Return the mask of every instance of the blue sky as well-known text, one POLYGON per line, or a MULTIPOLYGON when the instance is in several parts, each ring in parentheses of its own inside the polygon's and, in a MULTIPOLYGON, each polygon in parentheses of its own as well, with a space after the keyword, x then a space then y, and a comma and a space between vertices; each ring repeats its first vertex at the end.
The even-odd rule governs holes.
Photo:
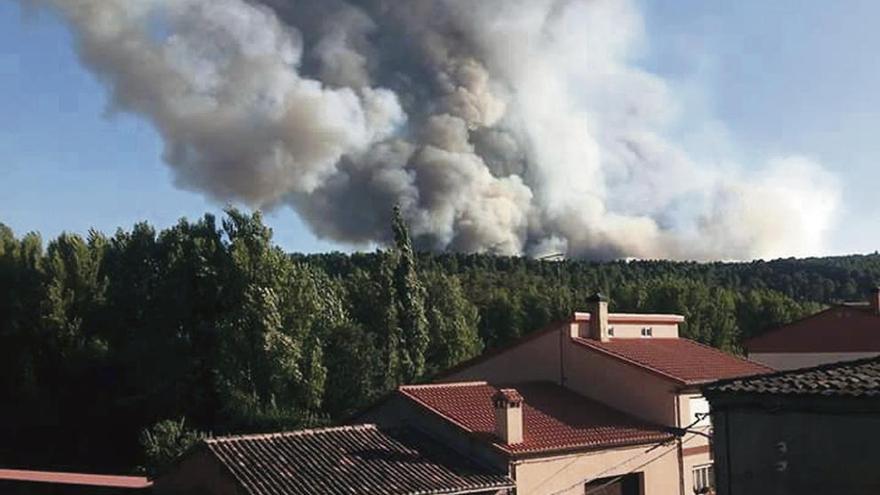
MULTIPOLYGON (((880 243, 875 185, 880 179, 880 140, 875 136, 880 128, 880 52, 880 32, 875 25, 880 13, 880 1, 845 1, 833 4, 811 0, 774 1, 642 0, 648 38, 641 64, 667 79, 686 104, 686 111, 705 120, 716 120, 724 140, 739 161, 758 163, 768 154, 803 154, 819 161, 841 178, 845 206, 829 241, 829 253, 873 252, 880 243)), ((162 144, 150 125, 130 115, 107 115, 104 87, 77 62, 67 29, 51 15, 23 16, 16 2, 0 2, 0 220, 19 233, 36 229, 49 238, 64 230, 84 233, 91 227, 108 232, 143 219, 163 228, 184 215, 191 218, 223 207, 196 193, 175 188, 169 169, 161 162, 162 144)), ((292 251, 321 251, 343 247, 314 237, 288 208, 267 215, 281 245, 292 251)), ((706 138, 694 139, 694 147, 706 146, 706 138)), ((711 146, 694 152, 713 153, 711 146)))
MULTIPOLYGON (((107 115, 105 91, 101 84, 79 64, 67 29, 60 21, 44 12, 26 12, 24 18, 17 3, 0 2, 0 169, 0 219, 18 234, 38 230, 46 240, 64 231, 84 233, 93 227, 108 233, 144 220, 161 227, 172 225, 181 217, 196 218, 209 211, 219 214, 225 205, 213 203, 197 193, 178 189, 173 184, 170 169, 161 161, 162 143, 155 131, 143 120, 127 114, 107 115)), ((284 248, 293 251, 314 252, 345 248, 314 237, 290 209, 281 209, 267 214, 268 223, 273 227, 275 238, 284 248)))

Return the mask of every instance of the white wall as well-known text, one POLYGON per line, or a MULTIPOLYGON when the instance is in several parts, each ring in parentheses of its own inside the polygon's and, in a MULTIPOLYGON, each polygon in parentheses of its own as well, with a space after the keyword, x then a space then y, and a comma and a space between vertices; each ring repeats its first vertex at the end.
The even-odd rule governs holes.
MULTIPOLYGON (((461 381, 484 380, 492 384, 511 384, 536 381, 547 381, 559 383, 560 371, 559 357, 560 353, 560 330, 551 331, 487 358, 477 363, 438 379, 437 382, 456 382, 461 381)), ((567 334, 563 334, 564 340, 569 341, 567 334)), ((570 324, 566 323, 562 328, 568 329, 570 324)))
MULTIPOLYGON (((707 417, 688 429, 693 433, 686 433, 682 438, 682 456, 685 494, 692 494, 694 481, 693 467, 712 463, 709 440, 704 435, 710 434, 712 429, 711 420, 707 417)), ((695 422, 697 413, 709 412, 709 402, 699 394, 682 394, 677 397, 680 417, 680 427, 686 427, 695 422)))
POLYGON ((644 495, 677 495, 680 491, 677 446, 674 442, 646 453, 650 445, 644 445, 550 458, 515 461, 512 474, 516 481, 518 494, 536 495, 560 492, 569 495, 582 495, 584 491, 584 480, 623 475, 632 472, 641 472, 643 476, 644 495))
MULTIPOLYGON (((678 338, 678 324, 683 321, 682 317, 675 315, 656 315, 642 314, 610 313, 608 319, 609 329, 613 328, 613 338, 642 338, 641 331, 644 327, 652 328, 652 338, 678 338)), ((577 335, 585 338, 589 337, 589 326, 590 314, 577 312, 575 316, 575 323, 578 327, 577 335)))
POLYGON ((675 400, 677 392, 675 384, 669 380, 617 359, 583 347, 569 339, 565 344, 564 365, 566 379, 565 386, 578 393, 650 422, 670 426, 677 426, 675 400))

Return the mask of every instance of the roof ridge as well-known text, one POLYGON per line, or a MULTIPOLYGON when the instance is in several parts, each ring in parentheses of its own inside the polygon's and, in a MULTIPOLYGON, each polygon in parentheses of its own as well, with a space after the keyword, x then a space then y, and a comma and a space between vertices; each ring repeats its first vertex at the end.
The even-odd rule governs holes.
POLYGON ((243 440, 258 439, 265 439, 287 437, 292 437, 317 434, 334 431, 348 431, 359 430, 378 429, 377 424, 368 423, 363 424, 335 426, 277 432, 230 435, 206 438, 204 441, 209 444, 243 440))
POLYGON ((475 386, 488 385, 488 381, 478 380, 471 381, 451 382, 443 382, 420 384, 410 384, 398 386, 398 390, 413 390, 442 387, 460 387, 475 386))

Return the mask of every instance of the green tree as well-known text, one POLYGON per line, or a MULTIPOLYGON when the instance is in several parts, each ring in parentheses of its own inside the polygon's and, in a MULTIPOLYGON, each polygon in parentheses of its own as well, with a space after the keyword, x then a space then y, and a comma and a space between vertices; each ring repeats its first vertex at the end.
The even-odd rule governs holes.
POLYGON ((285 323, 284 281, 292 267, 289 259, 271 243, 271 230, 263 224, 259 212, 249 215, 234 209, 227 209, 223 225, 229 262, 223 269, 225 288, 223 299, 225 311, 219 321, 219 360, 215 370, 228 426, 234 428, 261 426, 268 427, 288 427, 296 425, 299 411, 293 407, 302 379, 301 369, 302 345, 293 332, 285 323))
POLYGON ((43 265, 47 289, 46 298, 43 302, 43 312, 44 326, 51 336, 54 349, 62 355, 83 350, 90 346, 99 353, 106 346, 94 331, 94 326, 90 325, 103 303, 107 281, 99 272, 106 245, 106 239, 96 232, 91 231, 87 242, 77 235, 63 234, 49 244, 43 265))
POLYGON ((359 409, 366 406, 383 391, 385 382, 383 356, 375 341, 375 336, 359 324, 354 323, 338 327, 329 335, 326 341, 325 361, 327 366, 327 378, 324 405, 331 417, 339 419, 347 417, 359 409))
POLYGON ((380 298, 373 302, 378 305, 379 315, 378 319, 379 329, 378 333, 381 337, 381 343, 384 352, 383 375, 382 387, 386 390, 391 390, 401 383, 407 381, 405 366, 407 350, 405 349, 404 330, 401 324, 400 311, 392 264, 396 259, 392 257, 385 260, 379 266, 380 280, 380 298))
POLYGON ((736 316, 743 326, 746 338, 757 334, 764 330, 784 324, 817 312, 822 309, 821 305, 807 302, 799 303, 781 293, 766 289, 757 289, 748 291, 741 296, 736 307, 736 316))
POLYGON ((45 299, 45 294, 41 264, 43 255, 42 242, 38 234, 31 233, 18 240, 7 226, 0 224, 0 388, 0 393, 5 392, 5 397, 16 397, 22 400, 38 398, 40 391, 38 374, 41 363, 52 361, 51 357, 46 355, 49 346, 41 329, 42 314, 40 302, 45 299))
POLYGON ((398 305, 397 317, 401 330, 401 366, 403 381, 410 382, 419 379, 425 372, 425 355, 429 342, 425 304, 425 290, 419 278, 411 240, 399 209, 396 205, 393 210, 392 228, 396 249, 396 265, 394 273, 394 287, 398 305))
POLYGON ((141 469, 147 474, 152 477, 162 473, 172 466, 179 457, 195 445, 210 435, 187 427, 183 418, 177 421, 171 420, 161 421, 142 431, 140 441, 145 462, 141 469))
POLYGON ((85 238, 64 233, 44 247, 38 234, 16 235, 0 224, 0 395, 9 399, 0 410, 0 463, 107 471, 126 469, 141 461, 140 432, 164 418, 186 417, 194 428, 222 433, 291 428, 345 418, 399 384, 423 379, 481 351, 505 345, 576 309, 596 289, 610 294, 614 311, 673 312, 687 317, 680 334, 723 349, 738 351, 743 339, 843 300, 856 300, 880 281, 880 254, 730 263, 673 262, 660 260, 597 262, 574 260, 553 263, 526 258, 462 253, 416 253, 398 209, 393 218, 394 249, 367 253, 287 254, 276 245, 260 214, 229 209, 219 223, 211 214, 158 231, 143 222, 106 239, 95 231, 85 238), (50 443, 56 448, 33 450, 29 446, 50 443))
POLYGON ((219 396, 218 365, 222 342, 221 325, 234 301, 229 298, 231 262, 227 245, 213 215, 207 214, 194 223, 182 218, 175 226, 161 232, 157 240, 155 259, 158 270, 148 312, 145 328, 126 348, 137 364, 133 369, 142 393, 137 396, 152 414, 151 421, 169 417, 186 416, 196 427, 213 428, 220 420, 217 415, 224 410, 223 399, 219 396))
POLYGON ((430 331, 429 345, 426 354, 429 374, 435 374, 469 358, 476 356, 482 349, 478 328, 479 316, 477 307, 465 299, 459 278, 438 272, 430 272, 426 277, 428 327, 430 331))

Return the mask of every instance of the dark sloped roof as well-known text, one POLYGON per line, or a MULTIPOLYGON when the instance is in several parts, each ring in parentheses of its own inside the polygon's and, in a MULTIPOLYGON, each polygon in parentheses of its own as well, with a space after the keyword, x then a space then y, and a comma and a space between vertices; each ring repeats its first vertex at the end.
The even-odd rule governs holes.
POLYGON ((773 371, 772 369, 760 364, 684 338, 613 338, 606 343, 590 339, 574 338, 573 340, 583 346, 625 361, 661 375, 683 385, 692 385, 720 379, 773 371))
POLYGON ((749 394, 795 396, 864 397, 880 397, 880 358, 869 358, 859 360, 833 363, 813 367, 721 381, 706 386, 703 391, 709 395, 720 394, 749 394))
POLYGON ((875 314, 868 305, 845 304, 832 307, 803 319, 767 331, 746 341, 744 346, 750 353, 773 352, 787 353, 820 352, 880 352, 880 315, 875 314))
POLYGON ((399 389, 401 394, 456 425, 475 437, 493 445, 510 454, 517 454, 572 450, 583 450, 658 442, 671 439, 672 435, 660 426, 652 425, 551 383, 541 382, 516 384, 516 391, 523 397, 523 443, 504 444, 495 436, 493 397, 499 390, 483 381, 462 383, 403 386, 399 389))
POLYGON ((270 434, 212 438, 205 441, 209 450, 231 473, 245 493, 257 495, 306 494, 454 494, 511 487, 514 483, 507 477, 453 453, 424 435, 410 429, 383 430, 373 425, 358 425, 270 434))

